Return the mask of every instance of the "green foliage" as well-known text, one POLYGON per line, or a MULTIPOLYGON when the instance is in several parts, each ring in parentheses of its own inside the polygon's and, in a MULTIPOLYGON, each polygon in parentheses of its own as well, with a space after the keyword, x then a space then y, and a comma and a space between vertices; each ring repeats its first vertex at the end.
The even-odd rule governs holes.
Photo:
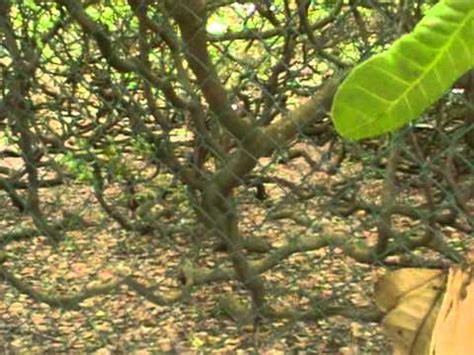
POLYGON ((389 50, 373 57, 355 68, 341 86, 336 94, 332 109, 332 116, 336 129, 343 136, 353 140, 377 136, 397 129, 420 116, 424 111, 444 94, 462 74, 474 67, 474 0, 443 0, 431 9, 411 33, 397 40, 389 50))
POLYGON ((92 182, 94 179, 93 171, 87 161, 79 158, 72 153, 68 152, 66 154, 58 158, 57 162, 63 165, 75 176, 78 181, 87 182, 92 182))
POLYGON ((2 134, 0 134, 0 144, 5 145, 10 145, 15 143, 16 140, 17 142, 17 137, 13 135, 13 134, 10 128, 9 127, 5 127, 3 130, 2 134))
MULTIPOLYGON (((114 2, 114 7, 102 5, 95 7, 87 7, 86 11, 94 20, 99 22, 106 26, 109 31, 118 31, 118 25, 121 20, 128 18, 129 12, 129 7, 125 0, 118 0, 114 2)), ((134 20, 134 27, 136 27, 136 20, 134 20)))

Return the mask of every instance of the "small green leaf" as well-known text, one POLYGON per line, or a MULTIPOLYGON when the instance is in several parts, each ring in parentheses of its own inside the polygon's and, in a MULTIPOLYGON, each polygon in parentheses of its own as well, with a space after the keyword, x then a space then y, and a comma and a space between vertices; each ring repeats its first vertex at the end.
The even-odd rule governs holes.
POLYGON ((201 348, 204 344, 205 346, 205 342, 199 338, 195 336, 194 335, 191 339, 191 343, 194 348, 197 349, 201 348))

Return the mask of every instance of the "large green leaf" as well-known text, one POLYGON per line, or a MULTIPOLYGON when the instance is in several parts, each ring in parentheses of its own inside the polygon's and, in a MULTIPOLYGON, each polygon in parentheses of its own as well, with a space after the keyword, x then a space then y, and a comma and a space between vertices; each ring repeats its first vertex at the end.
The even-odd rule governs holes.
POLYGON ((474 0, 443 0, 432 8, 428 12, 412 32, 400 38, 386 51, 371 58, 354 69, 341 85, 335 96, 332 109, 332 117, 337 131, 343 136, 353 140, 371 137, 395 130, 420 116, 422 112, 442 96, 462 74, 474 67, 474 0))

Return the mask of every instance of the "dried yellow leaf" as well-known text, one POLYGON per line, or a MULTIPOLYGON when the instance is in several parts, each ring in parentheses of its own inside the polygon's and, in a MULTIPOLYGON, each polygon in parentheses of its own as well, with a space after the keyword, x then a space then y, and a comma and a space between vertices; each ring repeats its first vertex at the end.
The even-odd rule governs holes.
POLYGON ((402 269, 386 275, 377 283, 375 294, 377 304, 383 311, 388 312, 383 321, 383 326, 392 342, 395 354, 414 354, 419 355, 428 354, 430 345, 432 332, 441 303, 443 288, 446 281, 446 276, 442 271, 427 269, 402 269))
POLYGON ((445 276, 443 272, 439 270, 416 268, 404 268, 384 275, 375 285, 375 301, 377 305, 383 312, 387 312, 394 308, 398 304, 399 300, 410 292, 418 288, 428 284, 434 279, 441 278, 440 284, 444 286, 445 276))
POLYGON ((469 269, 464 271, 458 267, 451 269, 449 273, 446 291, 436 323, 433 333, 430 350, 430 354, 445 354, 468 355, 472 354, 474 350, 474 268, 472 265, 469 269))

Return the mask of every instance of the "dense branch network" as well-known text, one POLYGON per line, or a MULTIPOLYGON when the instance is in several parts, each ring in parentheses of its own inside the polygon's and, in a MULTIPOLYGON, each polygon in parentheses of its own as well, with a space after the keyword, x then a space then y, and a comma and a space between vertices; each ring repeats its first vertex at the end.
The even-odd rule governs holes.
POLYGON ((453 231, 467 241, 473 227, 471 216, 474 187, 472 177, 473 73, 468 73, 459 84, 463 92, 444 98, 437 108, 426 115, 425 123, 406 129, 396 135, 358 144, 340 140, 332 128, 328 114, 336 88, 353 65, 383 48, 422 16, 418 6, 412 9, 374 1, 298 2, 214 1, 151 1, 129 0, 123 6, 67 0, 40 3, 34 9, 0 0, 0 26, 7 55, 0 57, 0 85, 4 95, 0 102, 0 126, 5 143, 0 145, 0 188, 12 214, 27 221, 23 226, 0 233, 0 273, 3 279, 25 295, 55 307, 74 308, 88 298, 118 293, 125 287, 159 306, 184 301, 199 286, 238 280, 250 296, 252 309, 243 311, 258 321, 260 317, 314 320, 334 314, 371 321, 381 319, 377 310, 331 305, 320 310, 270 307, 266 276, 293 256, 319 250, 342 250, 345 259, 374 266, 419 266, 440 267, 462 260, 462 254, 444 235, 453 231), (159 285, 146 286, 131 275, 116 275, 116 279, 69 296, 38 290, 10 271, 9 249, 43 235, 55 246, 70 238, 71 232, 102 224, 116 226, 132 238, 138 235, 164 239, 188 235, 190 262, 174 271, 178 281, 173 289, 158 292, 159 285), (92 222, 82 215, 91 203, 88 199, 71 211, 63 205, 61 215, 46 195, 61 188, 84 189, 104 218, 92 222), (225 251, 226 262, 210 268, 199 265, 199 249, 205 249, 212 258, 220 247, 225 251), (267 226, 278 229, 279 247, 261 237, 267 226), (212 33, 211 25, 228 18, 227 30, 212 33), (436 253, 424 258, 412 254, 417 249, 436 253), (106 9, 115 15, 107 20, 96 14, 106 9), (344 232, 335 231, 336 220, 344 219, 344 232), (44 22, 48 24, 34 32, 29 28, 44 22))

